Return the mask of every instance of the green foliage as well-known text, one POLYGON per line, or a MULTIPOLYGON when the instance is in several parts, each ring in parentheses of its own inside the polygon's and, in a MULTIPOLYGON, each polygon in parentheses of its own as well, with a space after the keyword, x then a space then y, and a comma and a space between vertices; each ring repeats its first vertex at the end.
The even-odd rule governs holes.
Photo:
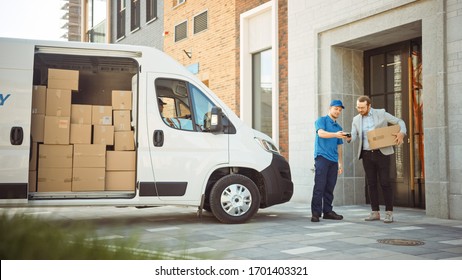
POLYGON ((134 250, 137 241, 133 238, 129 240, 123 239, 110 240, 110 241, 98 239, 96 235, 89 225, 81 224, 75 224, 71 226, 66 226, 57 222, 47 221, 34 218, 21 214, 10 216, 4 213, 0 218, 0 259, 5 260, 117 260, 164 259, 165 255, 161 253, 146 252, 141 250, 134 250))

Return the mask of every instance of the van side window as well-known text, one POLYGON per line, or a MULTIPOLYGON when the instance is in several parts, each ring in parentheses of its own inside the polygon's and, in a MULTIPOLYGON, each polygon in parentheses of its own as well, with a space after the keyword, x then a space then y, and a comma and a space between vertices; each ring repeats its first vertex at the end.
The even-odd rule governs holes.
POLYGON ((205 130, 204 127, 207 115, 211 110, 214 104, 207 98, 203 92, 193 85, 181 80, 167 79, 156 79, 155 84, 157 101, 160 114, 165 124, 175 129, 201 132, 205 130))
POLYGON ((205 123, 207 119, 208 114, 211 110, 211 109, 214 105, 198 88, 193 85, 190 85, 191 99, 192 99, 194 115, 194 120, 199 131, 205 131, 205 123))

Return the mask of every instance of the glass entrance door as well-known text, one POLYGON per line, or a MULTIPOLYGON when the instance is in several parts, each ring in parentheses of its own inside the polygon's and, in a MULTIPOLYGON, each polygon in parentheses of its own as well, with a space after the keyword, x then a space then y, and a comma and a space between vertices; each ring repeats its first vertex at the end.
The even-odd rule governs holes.
MULTIPOLYGON (((408 134, 403 145, 395 147, 395 152, 391 159, 390 178, 390 182, 394 189, 394 200, 396 206, 415 207, 424 207, 424 199, 422 196, 422 190, 417 187, 421 180, 415 180, 421 176, 416 173, 416 159, 423 158, 423 151, 416 147, 415 126, 416 120, 422 120, 422 116, 416 116, 414 111, 415 103, 414 99, 415 93, 414 91, 415 83, 413 82, 415 63, 412 58, 412 51, 415 47, 415 41, 404 42, 368 51, 364 54, 365 64, 365 94, 371 98, 373 108, 383 108, 388 112, 397 117, 403 119, 408 130, 408 134)), ((366 198, 369 203, 366 187, 366 198)), ((381 205, 384 201, 381 197, 381 205)), ((422 139, 423 144, 423 134, 422 139)))

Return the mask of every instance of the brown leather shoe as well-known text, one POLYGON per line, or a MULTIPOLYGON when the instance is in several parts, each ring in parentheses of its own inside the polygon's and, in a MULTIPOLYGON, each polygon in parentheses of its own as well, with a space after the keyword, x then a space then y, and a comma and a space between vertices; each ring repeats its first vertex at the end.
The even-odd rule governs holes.
POLYGON ((313 214, 311 218, 311 222, 319 222, 320 220, 320 216, 315 214, 313 214))
POLYGON ((342 220, 343 218, 343 216, 342 215, 338 215, 336 212, 332 211, 331 212, 325 213, 324 212, 323 219, 342 220))

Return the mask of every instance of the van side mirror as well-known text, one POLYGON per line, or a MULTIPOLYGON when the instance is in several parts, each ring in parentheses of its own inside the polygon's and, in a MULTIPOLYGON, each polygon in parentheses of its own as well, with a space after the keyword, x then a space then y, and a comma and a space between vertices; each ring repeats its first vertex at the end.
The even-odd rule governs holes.
POLYGON ((205 130, 211 132, 223 132, 222 111, 222 109, 216 106, 212 107, 210 112, 207 113, 207 116, 205 122, 205 130))

